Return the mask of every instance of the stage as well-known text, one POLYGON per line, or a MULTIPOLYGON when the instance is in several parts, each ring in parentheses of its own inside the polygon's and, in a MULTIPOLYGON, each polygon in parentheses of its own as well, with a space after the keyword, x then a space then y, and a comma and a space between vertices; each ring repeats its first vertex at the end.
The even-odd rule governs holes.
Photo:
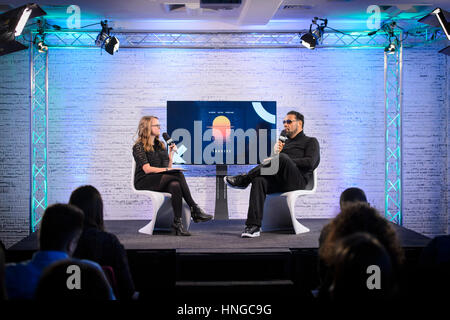
MULTIPOLYGON (((189 237, 177 237, 167 232, 155 232, 154 236, 138 233, 138 229, 147 224, 148 220, 105 220, 105 230, 116 235, 127 250, 201 250, 215 250, 219 252, 234 250, 259 249, 263 250, 274 249, 317 249, 319 236, 324 225, 328 223, 331 219, 302 219, 301 223, 310 229, 310 232, 297 235, 287 232, 262 232, 260 238, 241 238, 240 236, 245 226, 245 220, 233 219, 229 220, 214 220, 202 223, 191 223, 189 230, 193 235, 189 237)), ((423 248, 430 239, 418 233, 392 223, 404 248, 423 248)), ((33 251, 37 249, 37 234, 33 233, 10 248, 11 251, 33 251)))

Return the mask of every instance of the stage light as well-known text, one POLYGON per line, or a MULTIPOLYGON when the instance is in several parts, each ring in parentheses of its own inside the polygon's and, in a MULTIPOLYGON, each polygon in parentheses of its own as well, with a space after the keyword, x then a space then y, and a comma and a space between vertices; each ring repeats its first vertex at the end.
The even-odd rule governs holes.
POLYGON ((317 42, 315 38, 312 34, 313 33, 306 33, 301 37, 302 43, 302 45, 309 49, 314 49, 316 45, 317 42))
POLYGON ((45 39, 45 32, 44 28, 45 22, 41 20, 38 20, 37 22, 38 28, 38 32, 35 36, 33 40, 33 43, 36 47, 39 53, 44 53, 48 51, 48 46, 46 46, 44 41, 45 39))
POLYGON ((105 51, 112 55, 119 50, 120 43, 117 37, 113 36, 114 37, 110 37, 105 40, 105 51))
POLYGON ((385 47, 384 52, 386 52, 388 54, 394 54, 397 48, 396 41, 391 41, 389 45, 385 47))
POLYGON ((46 53, 44 52, 48 51, 48 46, 46 46, 43 40, 39 40, 36 44, 36 46, 38 50, 38 52, 42 53, 46 53))
POLYGON ((106 19, 105 21, 100 21, 102 28, 101 32, 98 35, 95 42, 97 46, 104 47, 106 52, 107 52, 112 55, 119 50, 120 43, 118 39, 118 38, 114 36, 110 36, 110 32, 113 28, 108 27, 108 23, 106 19))
POLYGON ((448 22, 447 18, 448 19, 450 19, 450 13, 440 8, 436 8, 429 14, 422 18, 418 20, 418 22, 430 25, 436 27, 441 27, 446 35, 447 39, 450 40, 450 30, 448 22))
POLYGON ((316 44, 321 42, 323 37, 325 27, 327 27, 327 23, 328 21, 327 19, 323 19, 316 17, 315 16, 310 27, 309 32, 304 34, 301 38, 301 41, 302 45, 311 50, 315 49, 316 44), (319 25, 317 22, 319 20, 324 22, 319 25), (314 30, 313 28, 314 25, 314 30))
POLYGON ((25 8, 19 20, 15 29, 15 35, 16 37, 20 35, 22 32, 31 14, 31 11, 33 11, 29 8, 25 8))
POLYGON ((394 54, 399 46, 401 41, 398 38, 394 31, 396 27, 398 27, 395 21, 390 21, 392 22, 387 22, 382 25, 379 29, 368 33, 368 36, 372 36, 381 30, 385 32, 389 41, 389 44, 384 48, 384 52, 388 54, 394 54))
MULTIPOLYGON (((440 26, 444 32, 448 40, 450 40, 450 27, 448 21, 450 18, 450 13, 440 8, 435 8, 431 13, 420 19, 417 21, 419 22, 430 25, 435 27, 439 27, 440 26)), ((450 55, 450 51, 449 47, 447 47, 443 49, 438 52, 443 54, 450 55)))
POLYGON ((15 38, 21 35, 28 20, 36 17, 46 15, 46 12, 41 9, 37 4, 31 3, 8 11, 0 15, 0 56, 10 53, 26 49, 28 47, 15 40, 15 38))

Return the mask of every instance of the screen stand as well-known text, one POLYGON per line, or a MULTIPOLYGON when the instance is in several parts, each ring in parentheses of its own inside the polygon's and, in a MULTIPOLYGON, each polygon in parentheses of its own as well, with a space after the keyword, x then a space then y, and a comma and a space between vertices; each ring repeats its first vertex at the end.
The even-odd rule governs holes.
POLYGON ((227 195, 227 187, 225 184, 224 178, 227 174, 227 164, 216 164, 216 192, 215 207, 214 220, 228 220, 229 218, 228 214, 227 195))

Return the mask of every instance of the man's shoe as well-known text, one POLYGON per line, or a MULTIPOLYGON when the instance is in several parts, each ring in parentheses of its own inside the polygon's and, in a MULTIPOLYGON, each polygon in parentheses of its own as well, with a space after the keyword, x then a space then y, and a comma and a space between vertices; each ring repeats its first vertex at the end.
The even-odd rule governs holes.
POLYGON ((196 206, 191 207, 191 216, 194 222, 196 223, 201 222, 205 222, 210 220, 214 217, 212 215, 206 214, 198 205, 194 205, 196 206))
POLYGON ((261 227, 253 225, 255 226, 247 226, 241 236, 243 238, 252 238, 259 237, 260 235, 260 228, 261 227))
POLYGON ((251 181, 250 177, 246 174, 239 174, 241 175, 231 176, 225 176, 224 179, 225 181, 230 187, 237 188, 245 189, 250 183, 251 181))

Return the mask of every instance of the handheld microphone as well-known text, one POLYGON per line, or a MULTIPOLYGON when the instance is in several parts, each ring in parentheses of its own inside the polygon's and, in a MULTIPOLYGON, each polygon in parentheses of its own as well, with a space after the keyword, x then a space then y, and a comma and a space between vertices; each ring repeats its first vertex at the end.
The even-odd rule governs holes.
POLYGON ((162 135, 168 146, 175 145, 174 149, 172 149, 176 152, 174 153, 178 153, 177 150, 177 148, 173 140, 168 134, 169 133, 164 132, 162 135))
MULTIPOLYGON (((284 130, 282 130, 278 139, 279 142, 283 143, 287 140, 286 131, 284 130)), ((274 154, 278 154, 279 152, 278 153, 278 149, 277 145, 279 144, 275 144, 274 147, 274 154)))
POLYGON ((286 139, 287 141, 286 131, 284 130, 282 130, 279 137, 279 141, 282 141, 280 142, 285 143, 286 139))

